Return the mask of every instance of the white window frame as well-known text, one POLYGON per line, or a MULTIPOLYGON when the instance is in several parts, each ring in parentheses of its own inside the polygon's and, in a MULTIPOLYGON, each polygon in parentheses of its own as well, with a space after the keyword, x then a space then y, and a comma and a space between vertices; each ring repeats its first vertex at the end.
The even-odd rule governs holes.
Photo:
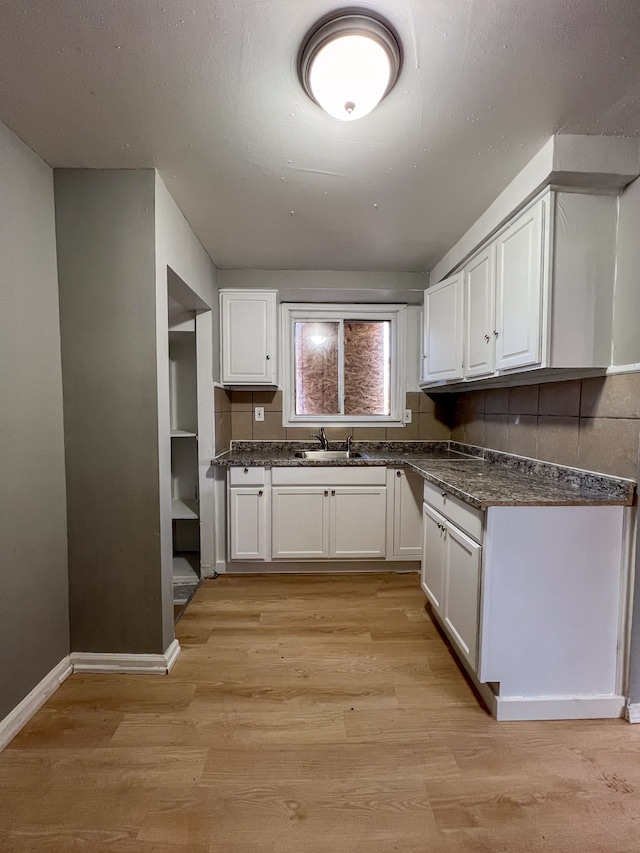
MULTIPOLYGON (((281 308, 280 363, 282 367, 283 415, 283 426, 293 427, 329 425, 351 427, 402 426, 406 387, 406 351, 407 319, 406 304, 379 305, 351 304, 282 303, 281 308), (390 415, 347 415, 295 415, 294 323, 302 321, 317 322, 347 320, 390 321, 390 415)), ((340 351, 340 359, 344 358, 340 351)))

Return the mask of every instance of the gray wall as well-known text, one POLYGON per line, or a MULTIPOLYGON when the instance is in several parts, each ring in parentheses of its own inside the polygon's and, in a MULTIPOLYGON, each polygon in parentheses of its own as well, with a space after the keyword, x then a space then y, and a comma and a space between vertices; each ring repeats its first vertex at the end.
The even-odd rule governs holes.
POLYGON ((71 651, 100 652, 159 653, 164 652, 161 597, 156 328, 155 243, 154 231, 154 170, 56 170, 55 177, 67 481, 71 639, 71 651))
POLYGON ((69 652, 66 519, 60 338, 57 297, 53 176, 51 169, 0 123, 0 269, 2 278, 0 297, 0 445, 2 457, 0 532, 0 720, 69 652))

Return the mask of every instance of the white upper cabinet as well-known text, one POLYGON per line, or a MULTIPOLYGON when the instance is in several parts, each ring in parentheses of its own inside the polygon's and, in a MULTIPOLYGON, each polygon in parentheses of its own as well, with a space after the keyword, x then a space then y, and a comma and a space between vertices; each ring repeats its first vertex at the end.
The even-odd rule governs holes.
POLYGON ((463 276, 459 273, 426 290, 424 298, 423 334, 422 383, 430 383, 463 378, 463 276))
POLYGON ((543 270, 545 200, 541 199, 523 214, 517 217, 496 241, 496 346, 495 365, 497 369, 506 369, 538 364, 542 360, 541 345, 543 270))
POLYGON ((610 365, 616 256, 616 197, 606 195, 548 190, 523 209, 469 259, 461 271, 425 291, 425 317, 422 386, 458 383, 462 379, 456 353, 464 348, 464 383, 481 379, 499 380, 502 386, 510 383, 509 376, 525 371, 537 370, 536 381, 559 378, 559 369, 570 379, 610 365), (464 305, 457 303, 455 282, 464 282, 464 305))
POLYGON ((223 384, 235 386, 244 385, 275 385, 277 381, 276 367, 277 363, 277 293, 273 291, 223 290, 220 294, 221 338, 221 371, 223 384))
POLYGON ((464 376, 468 378, 491 375, 495 369, 496 336, 495 313, 495 246, 491 245, 478 254, 465 269, 465 297, 466 307, 464 376))

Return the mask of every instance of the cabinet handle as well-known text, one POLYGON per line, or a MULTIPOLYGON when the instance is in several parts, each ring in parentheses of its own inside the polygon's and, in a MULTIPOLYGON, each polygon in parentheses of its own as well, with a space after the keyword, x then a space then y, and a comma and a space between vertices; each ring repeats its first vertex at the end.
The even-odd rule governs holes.
POLYGON ((488 342, 490 341, 490 336, 486 334, 484 336, 485 341, 488 342))
POLYGON ((336 491, 337 490, 333 489, 331 491, 332 496, 335 496, 336 495, 336 491))
POLYGON ((396 473, 397 478, 402 476, 402 473, 399 469, 396 473))
POLYGON ((266 360, 270 360, 271 356, 270 358, 270 355, 266 355, 266 360))
POLYGON ((324 490, 324 495, 326 498, 329 494, 328 490, 324 490))
POLYGON ((442 497, 445 498, 446 498, 447 494, 446 491, 442 491, 441 494, 442 497))
POLYGON ((496 338, 497 338, 499 334, 500 333, 496 330, 495 329, 493 333, 496 338))
POLYGON ((249 470, 246 466, 244 469, 244 473, 247 474, 249 470))
POLYGON ((263 495, 263 490, 259 490, 258 495, 258 496, 262 497, 263 495))

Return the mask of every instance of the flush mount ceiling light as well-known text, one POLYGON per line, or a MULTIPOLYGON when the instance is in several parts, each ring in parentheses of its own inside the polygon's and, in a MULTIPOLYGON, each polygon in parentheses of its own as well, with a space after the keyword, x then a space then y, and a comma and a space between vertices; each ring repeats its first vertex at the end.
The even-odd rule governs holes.
POLYGON ((370 113, 392 88, 399 74, 401 63, 401 51, 399 42, 388 24, 366 14, 352 13, 338 15, 317 25, 308 37, 301 50, 299 61, 299 73, 302 84, 309 97, 336 119, 350 122, 370 113))

